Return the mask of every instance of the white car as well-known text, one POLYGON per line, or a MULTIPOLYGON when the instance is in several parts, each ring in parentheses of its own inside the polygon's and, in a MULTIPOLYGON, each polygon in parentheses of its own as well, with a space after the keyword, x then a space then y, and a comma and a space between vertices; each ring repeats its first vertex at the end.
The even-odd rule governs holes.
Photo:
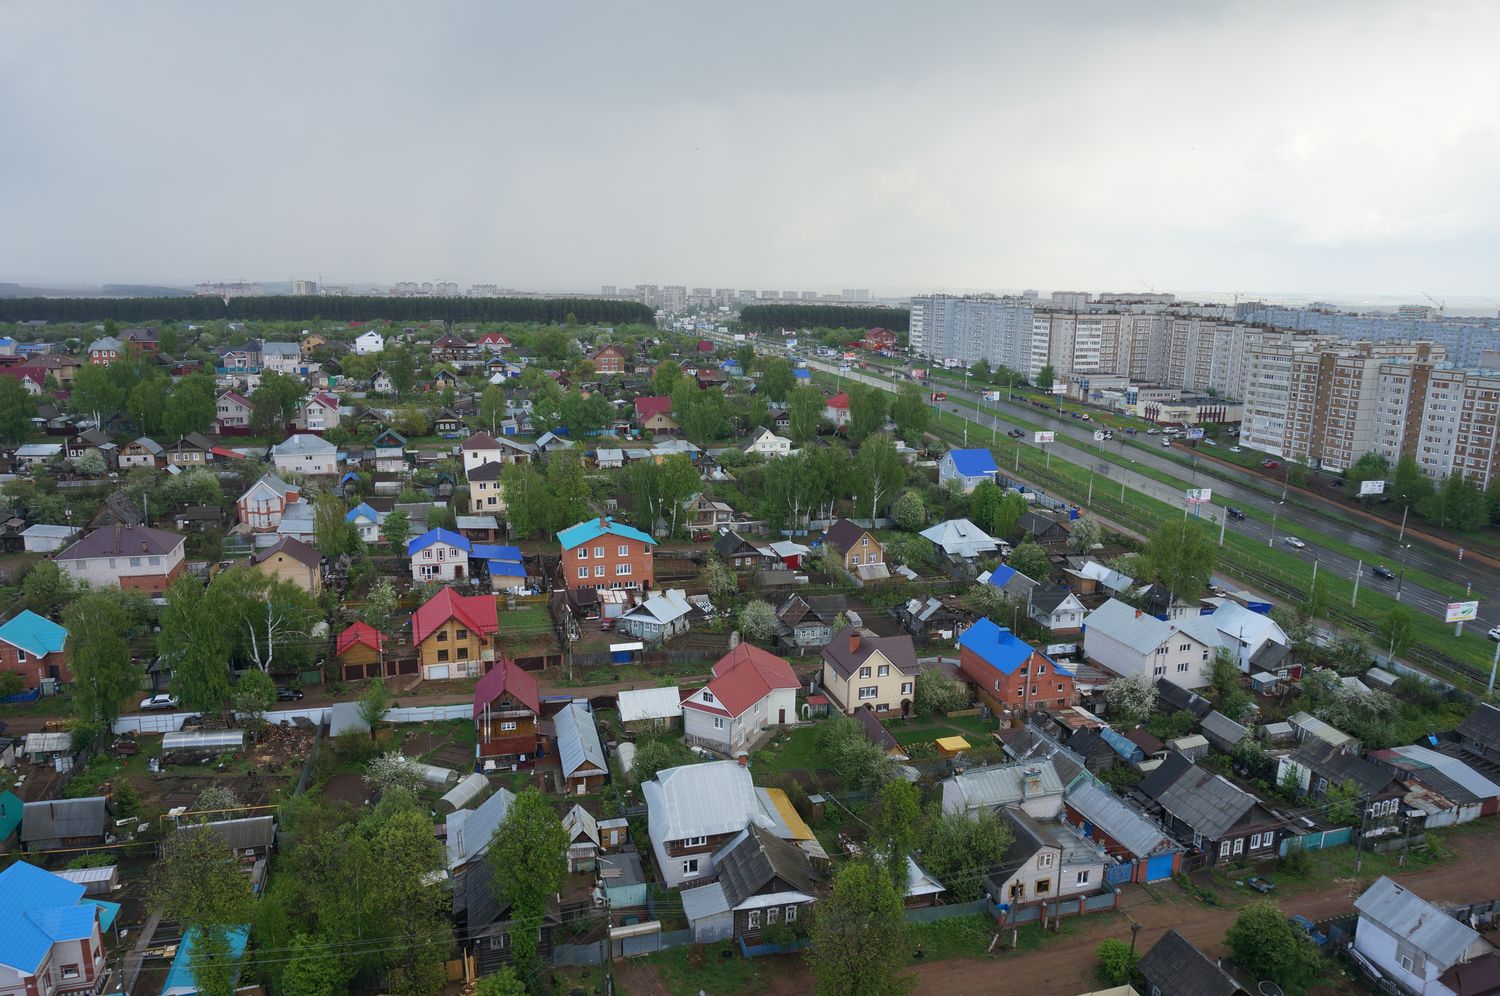
POLYGON ((178 708, 179 700, 175 697, 167 693, 159 693, 142 700, 139 707, 142 711, 164 710, 178 708))
POLYGON ((1295 536, 1285 536, 1282 541, 1284 545, 1297 549, 1301 549, 1305 548, 1307 544, 1295 536))
POLYGON ((1237 446, 1230 447, 1230 452, 1235 453, 1239 453, 1243 452, 1241 447, 1237 446))
POLYGON ((1159 433, 1159 429, 1152 427, 1154 428, 1148 428, 1145 432, 1149 435, 1155 435, 1159 433))
POLYGON ((1497 625, 1489 630, 1487 635, 1491 640, 1500 641, 1500 625, 1497 625))
POLYGON ((1165 448, 1170 448, 1172 445, 1172 439, 1168 437, 1161 440, 1161 446, 1165 448))

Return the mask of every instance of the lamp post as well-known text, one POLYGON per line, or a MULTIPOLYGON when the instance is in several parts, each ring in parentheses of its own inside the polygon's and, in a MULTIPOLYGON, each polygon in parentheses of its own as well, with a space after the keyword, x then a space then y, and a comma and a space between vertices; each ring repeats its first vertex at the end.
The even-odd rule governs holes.
POLYGON ((1398 585, 1395 598, 1398 602, 1401 600, 1404 587, 1404 573, 1407 554, 1413 544, 1403 544, 1401 547, 1400 573, 1398 579, 1398 585))

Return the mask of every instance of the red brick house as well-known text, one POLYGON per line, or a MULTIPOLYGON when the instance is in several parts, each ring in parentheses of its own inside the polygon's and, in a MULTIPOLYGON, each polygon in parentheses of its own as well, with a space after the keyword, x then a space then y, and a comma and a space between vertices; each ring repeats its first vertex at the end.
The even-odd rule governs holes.
POLYGON ((597 349, 589 358, 593 362, 596 374, 623 374, 626 370, 626 366, 629 359, 621 348, 612 344, 605 344, 597 349))
POLYGON ((544 741, 539 728, 541 708, 536 678, 508 659, 502 659, 475 684, 473 714, 477 730, 476 756, 479 761, 498 764, 529 763, 543 750, 544 741))
POLYGON ((39 687, 43 679, 50 678, 66 683, 73 681, 66 642, 69 633, 64 627, 29 610, 24 610, 0 625, 0 670, 20 674, 25 690, 39 687))
POLYGON ((960 636, 959 671, 973 686, 979 698, 998 714, 1025 713, 1038 709, 1067 707, 1072 704, 1075 693, 1074 673, 1067 665, 1053 661, 1008 630, 983 617, 960 636))
POLYGON ((562 565, 566 587, 571 590, 608 588, 650 590, 654 584, 652 549, 656 541, 648 535, 634 528, 614 521, 612 517, 601 516, 572 526, 557 533, 562 553, 562 565))

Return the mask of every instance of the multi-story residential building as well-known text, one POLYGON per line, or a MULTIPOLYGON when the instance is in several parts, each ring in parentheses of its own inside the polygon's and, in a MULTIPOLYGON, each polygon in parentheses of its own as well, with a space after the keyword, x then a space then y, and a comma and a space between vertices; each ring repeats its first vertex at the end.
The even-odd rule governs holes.
POLYGON ((176 534, 144 526, 116 526, 95 529, 56 555, 54 559, 62 569, 76 579, 94 588, 117 586, 125 590, 140 591, 152 597, 159 597, 184 569, 184 538, 176 534))
POLYGON ((104 336, 91 343, 88 350, 89 362, 94 365, 107 365, 113 362, 121 356, 123 349, 122 343, 117 339, 111 336, 104 336))
POLYGON ((237 501, 239 521, 253 532, 266 533, 275 532, 280 523, 288 505, 300 501, 300 490, 271 474, 266 474, 254 483, 237 501))
POLYGON ((339 400, 328 392, 316 392, 306 399, 298 411, 295 419, 297 427, 312 432, 321 432, 338 427, 341 419, 339 400))
POLYGON ((1054 662, 1006 628, 998 626, 987 618, 982 618, 964 632, 959 641, 961 673, 973 686, 979 698, 997 713, 1026 712, 1042 708, 1065 707, 1071 704, 1075 689, 1075 675, 1066 665, 1054 662))
POLYGON ((335 475, 338 468, 337 447, 318 436, 304 433, 291 435, 283 442, 272 447, 272 461, 278 473, 300 473, 308 476, 335 475))
POLYGON ((464 596, 446 586, 414 612, 411 619, 413 645, 417 648, 424 678, 431 679, 472 676, 482 673, 485 665, 495 662, 497 636, 499 628, 495 596, 487 594, 464 596))
POLYGON ((29 610, 23 610, 0 626, 0 672, 10 672, 19 675, 26 690, 39 687, 46 678, 67 683, 72 681, 67 645, 68 631, 60 625, 29 610))
POLYGON ((652 550, 656 541, 648 535, 631 527, 614 521, 612 517, 601 516, 572 526, 557 533, 562 553, 562 565, 565 583, 569 589, 600 588, 622 589, 651 588, 654 584, 652 550))
POLYGON ((301 349, 298 343, 265 342, 261 348, 261 358, 265 369, 276 372, 290 375, 296 373, 301 364, 301 349))

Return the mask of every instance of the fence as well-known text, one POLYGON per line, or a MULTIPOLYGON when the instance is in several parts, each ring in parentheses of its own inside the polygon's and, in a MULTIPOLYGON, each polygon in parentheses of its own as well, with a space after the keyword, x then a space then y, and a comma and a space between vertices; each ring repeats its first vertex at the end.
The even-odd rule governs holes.
POLYGON ((1353 832, 1352 826, 1293 837, 1283 838, 1279 850, 1280 857, 1285 857, 1293 851, 1317 851, 1327 848, 1345 845, 1351 843, 1353 832))
MULTIPOLYGON (((691 928, 677 931, 659 932, 630 939, 633 943, 626 948, 622 940, 611 942, 615 948, 615 955, 628 957, 648 954, 696 943, 691 928)), ((558 944, 553 947, 553 962, 555 966, 594 966, 603 963, 606 941, 584 944, 558 944)))
POLYGON ((905 909, 905 917, 908 922, 919 923, 928 923, 955 917, 992 914, 988 900, 982 898, 971 902, 932 907, 911 908, 905 909))
POLYGON ((753 958, 768 955, 800 951, 808 947, 812 941, 806 939, 786 944, 768 944, 750 945, 741 937, 738 942, 742 955, 746 958, 753 958))
POLYGON ((1047 921, 1078 915, 1114 909, 1118 902, 1118 893, 1112 888, 1104 892, 1049 901, 1044 903, 1006 910, 996 910, 997 918, 1002 926, 1017 926, 1041 921, 1045 910, 1047 921))
POLYGON ((25 692, 17 693, 0 699, 0 704, 12 704, 31 703, 37 701, 41 695, 41 689, 38 687, 25 692))
MULTIPOLYGON (((181 729, 185 720, 199 714, 188 712, 158 713, 124 716, 116 719, 112 727, 114 734, 135 733, 167 733, 181 729)), ((391 723, 416 723, 442 721, 472 717, 472 704, 460 703, 452 705, 398 708, 389 709, 384 720, 391 723)), ((265 714, 265 721, 274 725, 293 722, 300 718, 320 726, 330 721, 331 708, 326 707, 304 708, 272 711, 265 714)))

